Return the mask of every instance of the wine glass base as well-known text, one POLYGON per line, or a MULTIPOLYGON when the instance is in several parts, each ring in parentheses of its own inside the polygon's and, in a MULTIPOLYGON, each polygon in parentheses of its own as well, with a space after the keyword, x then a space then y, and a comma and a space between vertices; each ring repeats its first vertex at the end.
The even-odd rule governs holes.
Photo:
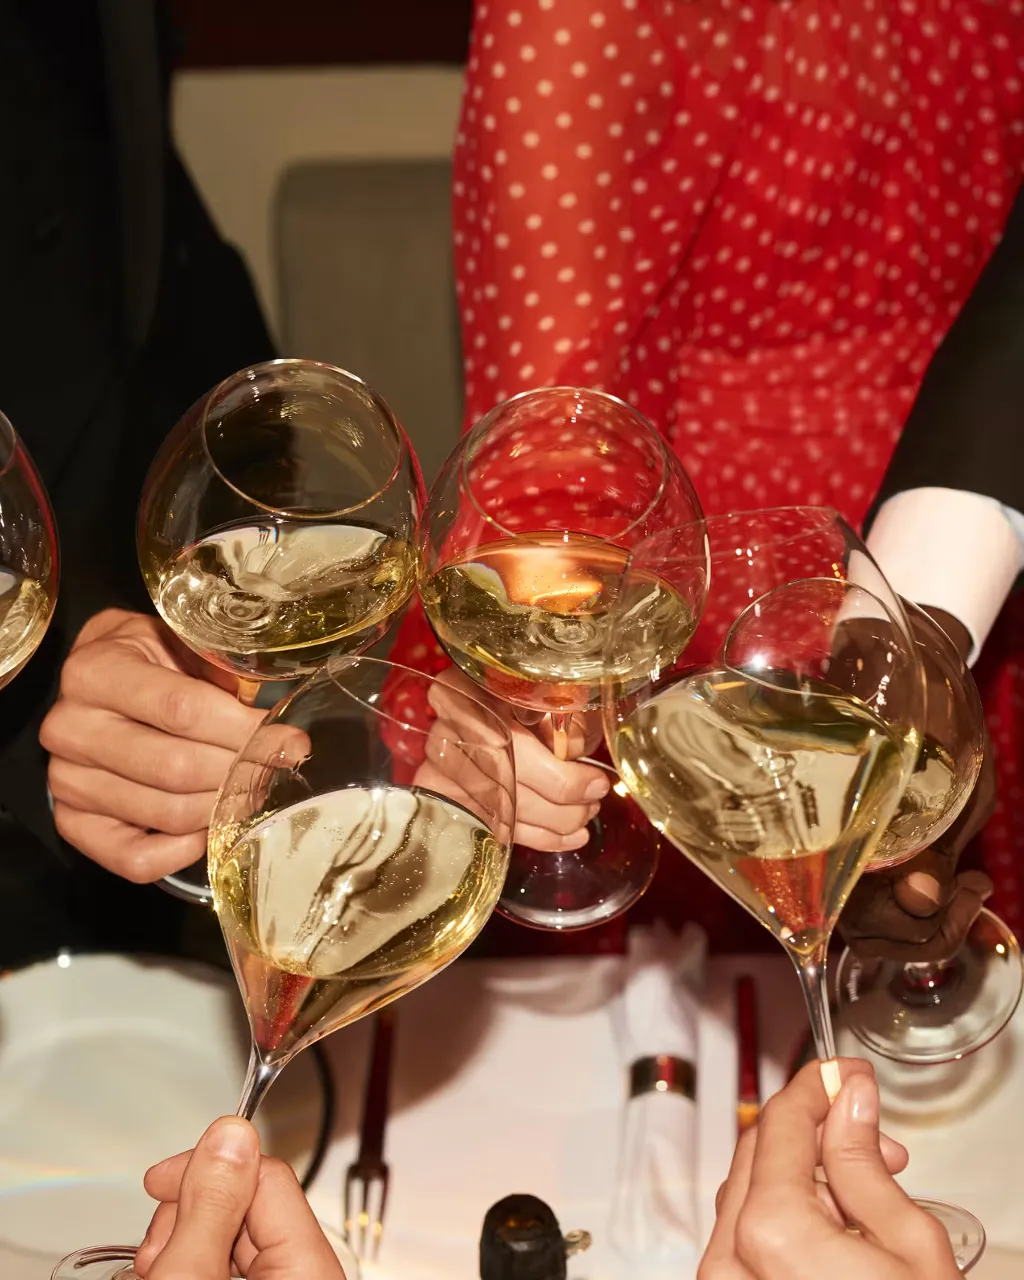
POLYGON ((139 1280, 133 1266, 136 1250, 135 1246, 100 1246, 81 1250, 63 1259, 52 1272, 51 1280, 139 1280))
POLYGON ((207 858, 205 857, 175 873, 167 875, 156 882, 157 886, 171 896, 183 901, 204 906, 212 904, 213 896, 209 881, 207 858))
POLYGON ((921 971, 894 961, 858 959, 848 948, 841 958, 837 974, 837 985, 843 1024, 870 1052, 903 1064, 926 1065, 956 1061, 982 1048, 1004 1029, 1018 1006, 1024 985, 1024 968, 1017 939, 997 917, 985 910, 977 918, 955 958, 948 962, 927 982, 916 981, 921 971))
POLYGON ((883 1127, 889 1123, 918 1126, 932 1126, 952 1123, 975 1110, 1002 1089, 1016 1066, 1013 1036, 1000 1036, 983 1052, 940 1063, 930 1064, 923 1070, 920 1064, 899 1062, 878 1055, 865 1046, 845 1027, 841 1025, 836 1030, 837 1050, 841 1057, 864 1057, 874 1068, 881 1096, 883 1127))
POLYGON ((915 1203, 936 1218, 946 1230, 958 1269, 964 1274, 970 1271, 983 1256, 986 1244, 986 1234, 982 1223, 972 1214, 962 1208, 937 1201, 915 1198, 915 1203))
POLYGON ((645 892, 658 868, 659 846, 648 839, 626 841, 612 838, 600 814, 589 826, 590 839, 582 849, 566 852, 543 852, 515 846, 503 891, 496 908, 499 913, 520 924, 540 930, 566 932, 590 928, 611 920, 629 909, 645 892))

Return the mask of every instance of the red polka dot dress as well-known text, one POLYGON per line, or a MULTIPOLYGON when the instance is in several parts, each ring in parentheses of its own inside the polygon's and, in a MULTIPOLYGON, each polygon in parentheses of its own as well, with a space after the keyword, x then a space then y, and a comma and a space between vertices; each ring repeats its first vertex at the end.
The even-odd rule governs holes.
MULTIPOLYGON (((468 421, 529 386, 581 384, 613 391, 644 413, 672 441, 709 513, 798 502, 833 505, 859 526, 876 491, 925 368, 997 240, 1020 179, 1024 149, 1024 0, 479 0, 454 163, 454 214, 457 284, 463 327, 468 421)), ((985 861, 998 882, 997 906, 1020 931, 1024 829, 1019 818, 1024 711, 1024 614, 1013 604, 979 665, 1001 772, 1000 810, 986 832, 985 861)), ((422 620, 407 629, 403 652, 413 666, 443 665, 422 620)))

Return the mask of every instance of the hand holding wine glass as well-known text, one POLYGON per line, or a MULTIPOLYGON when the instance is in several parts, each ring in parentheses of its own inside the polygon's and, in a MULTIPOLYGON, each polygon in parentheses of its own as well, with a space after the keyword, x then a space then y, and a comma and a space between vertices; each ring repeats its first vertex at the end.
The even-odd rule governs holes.
MULTIPOLYGON (((508 729, 486 706, 449 687, 438 698, 431 678, 383 660, 354 656, 332 658, 274 708, 239 753, 220 792, 210 825, 208 857, 215 907, 249 1019, 252 1052, 237 1114, 250 1121, 279 1073, 295 1055, 316 1041, 418 987, 456 958, 479 934, 494 907, 504 881, 515 820, 515 773, 508 729), (433 697, 443 709, 428 728, 410 726, 403 714, 405 707, 430 705, 433 697)), ((127 1261, 133 1250, 107 1250, 127 1261)))
POLYGON ((220 1280, 231 1273, 251 1278, 273 1275, 276 1280, 345 1280, 344 1272, 313 1213, 291 1167, 280 1160, 260 1156, 257 1132, 238 1118, 224 1118, 213 1123, 193 1150, 170 1158, 151 1168, 145 1176, 146 1191, 159 1203, 142 1246, 135 1257, 134 1270, 144 1280, 187 1275, 193 1280, 220 1280))
POLYGON ((954 643, 928 614, 912 605, 908 607, 928 685, 928 711, 922 751, 902 802, 849 906, 854 909, 848 935, 871 938, 873 945, 844 953, 838 972, 838 992, 844 1023, 872 1052, 907 1064, 955 1061, 984 1046, 1008 1025, 1024 990, 1024 965, 1016 938, 1003 922, 982 906, 992 884, 982 872, 964 871, 954 880, 954 891, 937 922, 934 913, 904 914, 902 935, 878 945, 880 903, 913 892, 915 882, 938 893, 949 886, 960 850, 985 817, 985 798, 994 794, 991 760, 985 769, 987 741, 982 703, 972 677, 954 643))
POLYGON ((505 724, 511 737, 515 762, 517 789, 515 843, 538 851, 556 853, 582 847, 589 837, 587 826, 597 815, 611 787, 607 771, 580 760, 559 761, 538 735, 520 722, 513 708, 487 695, 461 670, 453 667, 436 678, 438 689, 451 688, 467 696, 484 701, 505 724))
POLYGON ((700 1267, 700 1280, 803 1280, 829 1275, 834 1280, 953 1280, 962 1273, 938 1218, 909 1199, 892 1177, 907 1165, 907 1151, 878 1132, 879 1092, 867 1063, 846 1059, 841 1062, 843 1085, 835 1104, 831 1106, 813 1063, 767 1103, 757 1126, 740 1139, 728 1178, 718 1193, 716 1225, 700 1267), (817 1181, 817 1167, 823 1166, 828 1184, 817 1181), (857 1223, 860 1231, 849 1231, 848 1223, 857 1223))
POLYGON ((140 884, 186 868, 205 855, 208 827, 216 794, 234 758, 265 714, 236 700, 231 678, 216 668, 197 676, 199 662, 157 617, 110 609, 93 616, 78 635, 62 670, 60 696, 41 725, 40 742, 50 754, 49 781, 56 827, 65 840, 110 871, 140 884))

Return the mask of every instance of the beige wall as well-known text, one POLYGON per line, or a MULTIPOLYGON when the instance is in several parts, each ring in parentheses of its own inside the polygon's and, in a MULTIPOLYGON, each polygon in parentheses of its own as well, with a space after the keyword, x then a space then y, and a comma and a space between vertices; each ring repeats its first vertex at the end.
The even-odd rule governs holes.
POLYGON ((412 70, 384 68, 360 70, 193 72, 178 77, 175 99, 175 125, 180 148, 224 234, 246 254, 272 323, 277 320, 277 288, 272 257, 271 209, 276 186, 282 172, 294 162, 342 157, 437 157, 449 153, 456 125, 462 77, 457 69, 412 70))

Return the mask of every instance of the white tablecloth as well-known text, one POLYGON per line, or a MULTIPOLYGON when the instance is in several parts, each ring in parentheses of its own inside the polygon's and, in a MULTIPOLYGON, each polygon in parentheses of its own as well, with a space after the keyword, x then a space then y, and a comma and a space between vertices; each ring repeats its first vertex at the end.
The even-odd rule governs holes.
MULTIPOLYGON (((606 1006, 620 960, 608 958, 460 963, 398 1004, 395 1074, 386 1155, 393 1176, 377 1275, 383 1280, 476 1280, 478 1235, 486 1209, 505 1194, 530 1191, 549 1202, 564 1229, 585 1228, 593 1233, 594 1247, 571 1263, 569 1276, 584 1280, 656 1280, 625 1267, 607 1246, 607 1216, 614 1180, 623 1092, 606 1006)), ((785 957, 712 960, 702 1022, 698 1085, 701 1111, 700 1184, 705 1232, 712 1222, 714 1193, 728 1169, 735 1137, 736 1049, 733 1028, 733 988, 738 973, 753 972, 758 984, 765 1096, 779 1087, 806 1024, 795 977, 785 957)), ((1010 1066, 999 1092, 961 1121, 887 1127, 912 1149, 909 1190, 960 1202, 983 1218, 993 1243, 1024 1248, 1024 1216, 1020 1212, 1019 1177, 1010 1175, 1008 1162, 1024 1159, 1024 1081, 1010 1066)), ((367 1026, 355 1025, 329 1042, 338 1090, 337 1136, 310 1196, 324 1222, 340 1226, 343 1175, 354 1154, 368 1049, 367 1026)), ((973 1273, 981 1280, 1024 1276, 1024 1256, 1004 1272, 997 1260, 973 1273)), ((1016 1049, 1024 1033, 1020 1018, 1005 1045, 1016 1049)))

